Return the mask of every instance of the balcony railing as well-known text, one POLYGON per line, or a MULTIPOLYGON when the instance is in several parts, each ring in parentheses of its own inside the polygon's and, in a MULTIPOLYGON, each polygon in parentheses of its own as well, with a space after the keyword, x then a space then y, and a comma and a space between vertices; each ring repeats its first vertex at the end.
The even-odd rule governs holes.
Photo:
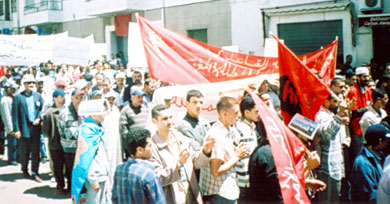
POLYGON ((51 10, 63 10, 63 2, 62 0, 52 1, 48 0, 50 1, 41 1, 41 2, 29 5, 26 5, 24 8, 24 15, 38 12, 42 11, 51 10))

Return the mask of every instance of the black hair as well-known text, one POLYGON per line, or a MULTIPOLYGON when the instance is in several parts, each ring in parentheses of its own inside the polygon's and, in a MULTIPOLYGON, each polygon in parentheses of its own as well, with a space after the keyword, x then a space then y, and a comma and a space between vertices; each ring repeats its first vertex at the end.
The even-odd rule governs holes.
POLYGON ((331 81, 331 86, 334 86, 338 84, 339 82, 344 81, 343 79, 339 78, 333 78, 331 81))
POLYGON ((186 99, 188 101, 190 101, 191 97, 195 97, 199 98, 204 96, 203 95, 199 90, 191 90, 187 92, 186 99))
POLYGON ((382 90, 378 89, 373 89, 372 92, 371 96, 373 100, 374 105, 378 99, 378 98, 382 99, 384 98, 386 93, 382 90))
POLYGON ((157 105, 154 107, 153 108, 151 112, 152 112, 152 118, 157 119, 159 115, 159 112, 163 110, 168 109, 168 106, 160 104, 158 105, 157 105))
POLYGON ((125 147, 126 152, 127 150, 128 155, 135 156, 138 147, 140 147, 145 148, 145 147, 147 144, 147 137, 148 139, 151 135, 150 131, 144 128, 136 127, 132 128, 131 128, 126 136, 125 141, 126 146, 125 147))
POLYGON ((241 100, 240 105, 240 110, 243 117, 245 116, 245 110, 249 110, 249 111, 253 109, 255 107, 255 103, 251 96, 246 96, 241 100))

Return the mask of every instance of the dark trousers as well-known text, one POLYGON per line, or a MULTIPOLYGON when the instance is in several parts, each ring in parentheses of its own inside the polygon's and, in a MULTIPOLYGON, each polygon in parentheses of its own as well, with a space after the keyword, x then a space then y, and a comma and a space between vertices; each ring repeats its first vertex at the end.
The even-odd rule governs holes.
POLYGON ((2 129, 0 132, 0 155, 3 155, 4 154, 5 146, 5 133, 2 129))
POLYGON ((362 136, 360 135, 351 135, 350 155, 350 164, 352 168, 355 159, 360 152, 364 144, 364 140, 362 136))
POLYGON ((24 172, 28 172, 28 164, 31 153, 31 175, 33 176, 37 176, 39 175, 38 171, 39 169, 40 157, 40 142, 41 126, 31 126, 30 138, 23 138, 23 134, 19 141, 18 149, 19 153, 19 157, 23 173, 24 172))
POLYGON ((314 203, 329 204, 335 204, 339 203, 339 198, 341 185, 341 181, 336 180, 332 178, 328 175, 324 173, 319 173, 317 178, 325 183, 326 183, 326 188, 324 191, 318 192, 317 191, 316 198, 316 202, 314 203))
POLYGON ((71 188, 72 168, 73 170, 74 161, 75 157, 75 153, 64 153, 64 156, 66 168, 66 172, 67 184, 68 184, 67 189, 70 190, 71 188))
POLYGON ((7 143, 8 159, 8 163, 9 163, 13 162, 17 160, 17 142, 18 141, 15 137, 8 134, 7 137, 7 143))
POLYGON ((55 178, 57 183, 57 187, 58 189, 62 189, 65 187, 63 170, 65 161, 64 157, 64 153, 63 150, 51 150, 50 148, 50 155, 53 162, 53 169, 55 178))
POLYGON ((211 195, 209 196, 204 196, 203 199, 204 203, 207 204, 237 204, 237 200, 230 200, 218 195, 211 195))

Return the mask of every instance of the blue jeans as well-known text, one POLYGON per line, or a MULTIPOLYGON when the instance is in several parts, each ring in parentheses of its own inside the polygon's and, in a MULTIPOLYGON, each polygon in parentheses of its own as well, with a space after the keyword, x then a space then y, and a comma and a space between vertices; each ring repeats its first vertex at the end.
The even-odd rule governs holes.
POLYGON ((46 158, 48 157, 46 148, 45 143, 45 138, 43 134, 41 134, 40 137, 40 152, 41 158, 46 158))
POLYGON ((10 135, 11 134, 7 134, 7 141, 8 157, 8 163, 10 163, 16 161, 17 161, 17 153, 18 153, 17 149, 18 141, 15 137, 10 135))
POLYGON ((208 196, 203 196, 204 203, 207 204, 237 204, 237 200, 230 200, 218 195, 212 195, 208 196))

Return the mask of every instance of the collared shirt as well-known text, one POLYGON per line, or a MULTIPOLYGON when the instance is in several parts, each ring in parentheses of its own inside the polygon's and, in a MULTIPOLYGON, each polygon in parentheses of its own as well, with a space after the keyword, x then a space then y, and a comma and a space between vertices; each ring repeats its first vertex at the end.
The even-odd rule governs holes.
POLYGON ((29 93, 25 92, 24 93, 26 100, 28 112, 28 117, 30 122, 34 122, 36 118, 35 117, 36 110, 35 107, 34 98, 32 93, 28 94, 29 93))
POLYGON ((237 122, 236 127, 238 131, 239 135, 238 140, 240 141, 237 143, 246 143, 249 148, 250 148, 250 152, 247 157, 244 158, 237 162, 235 167, 236 167, 238 186, 242 188, 249 188, 249 176, 248 169, 249 157, 253 151, 257 146, 257 136, 253 125, 250 123, 244 118, 241 119, 241 120, 237 122))
POLYGON ((329 110, 322 106, 318 112, 315 117, 315 121, 320 125, 318 132, 320 136, 320 142, 315 146, 320 155, 321 159, 321 163, 317 170, 319 172, 325 173, 334 179, 340 181, 344 174, 344 164, 342 150, 342 143, 340 135, 341 118, 333 113, 329 110))
POLYGON ((160 204, 166 203, 164 192, 160 181, 154 170, 154 167, 148 162, 143 160, 137 159, 129 159, 126 162, 118 166, 117 167, 115 172, 113 189, 112 194, 114 203, 162 203, 160 204))
MULTIPOLYGON (((234 167, 230 168, 228 171, 216 178, 212 177, 210 165, 209 163, 206 167, 201 169, 200 178, 200 188, 204 196, 213 195, 219 195, 225 198, 230 200, 234 200, 238 199, 239 195, 239 189, 236 178, 236 172, 234 167)), ((221 165, 222 165, 234 156, 234 150, 235 148, 234 143, 237 143, 237 133, 234 127, 226 128, 219 120, 210 128, 209 134, 216 139, 214 147, 212 151, 211 159, 218 159, 222 161, 221 165)))
POLYGON ((371 105, 368 109, 363 115, 359 123, 361 127, 362 131, 362 135, 364 136, 366 131, 370 125, 379 124, 383 118, 384 118, 388 115, 386 113, 383 109, 379 109, 379 114, 371 105))
POLYGON ((381 178, 382 170, 381 164, 382 162, 380 156, 374 151, 364 146, 359 154, 356 158, 352 169, 351 178, 351 191, 352 201, 357 201, 361 202, 366 201, 375 201, 377 196, 377 190, 380 178, 381 178))
POLYGON ((383 170, 378 187, 377 194, 377 200, 376 200, 378 204, 385 203, 390 203, 390 156, 387 156, 386 160, 383 167, 383 170))

